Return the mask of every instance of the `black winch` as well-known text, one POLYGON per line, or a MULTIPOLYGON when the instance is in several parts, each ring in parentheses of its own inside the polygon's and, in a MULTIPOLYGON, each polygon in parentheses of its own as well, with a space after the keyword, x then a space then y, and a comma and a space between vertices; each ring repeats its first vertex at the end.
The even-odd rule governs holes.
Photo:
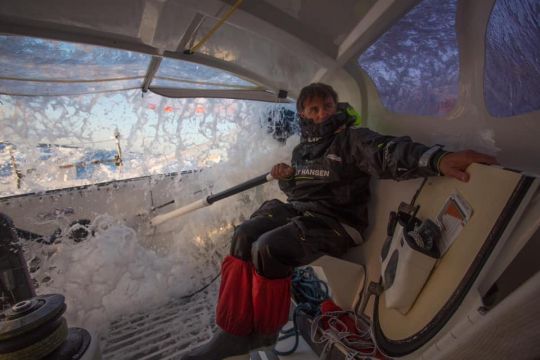
MULTIPOLYGON (((12 221, 7 215, 0 213, 0 312, 0 360, 34 360, 38 359, 53 360, 81 360, 100 359, 100 354, 97 343, 87 330, 79 328, 68 328, 67 322, 63 316, 66 308, 64 295, 55 294, 36 296, 28 270, 16 229, 12 221)), ((84 233, 82 228, 75 231, 71 237, 77 242, 83 240, 90 232, 84 233)), ((82 226, 89 225, 84 221, 76 223, 82 226)))
POLYGON ((82 359, 90 345, 92 338, 88 331, 78 328, 68 328, 67 322, 63 316, 66 309, 64 296, 57 294, 39 296, 19 302, 0 315, 0 360, 25 360, 38 359, 77 360, 82 359))

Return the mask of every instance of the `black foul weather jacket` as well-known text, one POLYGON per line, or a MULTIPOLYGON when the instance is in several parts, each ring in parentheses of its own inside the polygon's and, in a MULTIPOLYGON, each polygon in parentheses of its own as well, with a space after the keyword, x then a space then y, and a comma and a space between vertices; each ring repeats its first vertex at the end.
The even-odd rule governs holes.
POLYGON ((316 124, 309 120, 300 119, 301 141, 293 151, 291 164, 295 169, 295 174, 292 178, 279 181, 280 188, 288 197, 288 201, 299 211, 330 216, 342 223, 353 227, 362 233, 368 224, 367 206, 370 197, 369 182, 371 176, 386 179, 404 180, 419 177, 438 175, 437 162, 446 153, 437 146, 432 148, 411 141, 410 137, 400 137, 384 136, 359 125, 360 118, 348 104, 339 103, 337 113, 321 124, 316 124))

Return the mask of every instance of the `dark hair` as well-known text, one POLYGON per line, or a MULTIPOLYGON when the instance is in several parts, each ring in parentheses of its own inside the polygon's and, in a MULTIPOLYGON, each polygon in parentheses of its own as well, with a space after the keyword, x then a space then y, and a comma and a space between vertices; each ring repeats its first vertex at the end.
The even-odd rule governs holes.
POLYGON ((337 94, 335 90, 329 85, 322 83, 313 83, 301 89, 296 103, 297 111, 300 114, 303 110, 303 103, 307 100, 313 98, 321 98, 326 99, 327 97, 331 97, 337 105, 338 99, 337 94))

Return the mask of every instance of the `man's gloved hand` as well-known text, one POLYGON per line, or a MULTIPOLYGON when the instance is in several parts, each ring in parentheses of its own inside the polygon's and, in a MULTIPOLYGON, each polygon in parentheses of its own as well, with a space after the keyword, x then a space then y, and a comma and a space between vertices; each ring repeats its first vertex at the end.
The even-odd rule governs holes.
POLYGON ((274 179, 281 180, 287 180, 291 178, 294 174, 295 173, 295 169, 288 165, 283 163, 280 163, 273 166, 271 171, 271 175, 274 179))
POLYGON ((467 150, 445 154, 440 160, 438 167, 440 173, 446 176, 453 177, 461 181, 466 182, 469 180, 470 176, 465 170, 471 163, 480 163, 488 165, 497 165, 498 163, 495 157, 471 150, 467 150))

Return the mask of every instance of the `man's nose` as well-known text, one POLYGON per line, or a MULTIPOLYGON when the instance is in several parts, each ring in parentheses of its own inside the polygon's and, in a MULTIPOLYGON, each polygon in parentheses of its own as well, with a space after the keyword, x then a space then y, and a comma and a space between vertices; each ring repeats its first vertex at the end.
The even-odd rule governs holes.
POLYGON ((329 111, 324 109, 320 109, 322 110, 319 110, 318 115, 319 120, 321 120, 327 118, 329 115, 329 111))

